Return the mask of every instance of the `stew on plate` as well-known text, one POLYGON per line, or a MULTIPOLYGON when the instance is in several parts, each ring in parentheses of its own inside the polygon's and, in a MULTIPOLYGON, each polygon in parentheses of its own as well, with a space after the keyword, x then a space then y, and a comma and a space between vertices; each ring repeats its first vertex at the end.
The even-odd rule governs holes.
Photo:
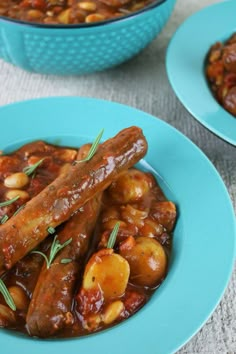
POLYGON ((236 32, 224 43, 220 42, 215 43, 210 49, 207 56, 206 69, 206 75, 211 89, 215 97, 220 104, 229 112, 234 116, 236 116, 236 32))
POLYGON ((44 337, 69 337, 80 336, 99 331, 122 321, 134 314, 144 305, 166 277, 172 241, 172 234, 176 218, 176 208, 174 203, 167 200, 153 175, 134 166, 147 152, 147 141, 138 127, 131 127, 121 131, 114 137, 97 146, 86 144, 77 149, 55 146, 42 141, 37 141, 27 144, 10 154, 0 155, 0 327, 20 331, 31 336, 44 337))

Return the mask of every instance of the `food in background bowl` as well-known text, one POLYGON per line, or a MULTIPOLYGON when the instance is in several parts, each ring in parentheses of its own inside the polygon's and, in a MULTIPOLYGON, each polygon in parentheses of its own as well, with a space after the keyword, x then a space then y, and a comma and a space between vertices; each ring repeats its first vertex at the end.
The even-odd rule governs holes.
POLYGON ((78 150, 53 146, 41 141, 30 143, 11 154, 0 156, 1 197, 0 256, 0 288, 2 295, 0 299, 0 326, 19 330, 38 337, 61 336, 80 336, 109 327, 129 317, 144 305, 166 276, 172 240, 171 234, 175 224, 176 212, 175 205, 166 199, 152 174, 138 170, 134 165, 147 153, 147 141, 138 127, 131 127, 121 131, 118 135, 98 146, 99 139, 92 145, 85 144, 78 150))
POLYGON ((0 15, 12 18, 18 20, 49 24, 66 24, 66 25, 82 23, 92 23, 127 15, 133 12, 140 10, 154 2, 154 0, 47 0, 18 0, 17 2, 13 0, 4 0, 4 2, 0 4, 0 15))
POLYGON ((176 0, 156 0, 138 11, 129 13, 124 16, 120 16, 103 21, 72 24, 68 25, 63 23, 58 24, 40 23, 36 21, 24 21, 4 16, 0 16, 0 57, 4 60, 31 72, 66 75, 71 74, 82 74, 100 71, 118 65, 134 56, 147 46, 162 30, 170 16, 174 7, 176 0))
POLYGON ((236 32, 224 43, 220 42, 215 43, 210 49, 207 56, 206 71, 206 75, 211 89, 215 97, 220 104, 229 112, 236 117, 236 32))

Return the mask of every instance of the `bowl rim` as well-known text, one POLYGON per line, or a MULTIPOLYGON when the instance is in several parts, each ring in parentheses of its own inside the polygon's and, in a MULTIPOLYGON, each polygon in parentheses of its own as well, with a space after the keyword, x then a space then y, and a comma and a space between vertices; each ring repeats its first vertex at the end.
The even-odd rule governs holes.
POLYGON ((0 23, 4 22, 22 25, 32 27, 40 28, 61 29, 71 29, 84 28, 102 26, 108 25, 111 23, 122 21, 138 16, 151 10, 171 0, 154 0, 152 3, 139 10, 136 11, 129 14, 122 15, 122 16, 105 20, 96 22, 88 23, 71 24, 67 25, 59 24, 49 24, 32 22, 20 20, 0 15, 0 23))

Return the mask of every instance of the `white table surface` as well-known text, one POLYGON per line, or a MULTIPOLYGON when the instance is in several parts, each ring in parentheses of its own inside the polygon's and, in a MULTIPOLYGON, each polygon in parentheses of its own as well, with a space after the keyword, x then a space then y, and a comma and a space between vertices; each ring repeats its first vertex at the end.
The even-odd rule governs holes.
MULTIPOLYGON (((116 68, 100 73, 85 76, 57 77, 27 73, 15 67, 0 60, 0 105, 27 99, 39 97, 68 95, 96 97, 120 102, 143 110, 168 122, 189 137, 195 144, 199 146, 214 164, 221 175, 228 189, 235 208, 236 208, 236 148, 221 140, 207 130, 194 119, 180 103, 169 85, 165 69, 165 57, 166 49, 170 39, 177 28, 183 21, 187 17, 199 9, 219 1, 213 0, 178 0, 175 10, 170 20, 161 35, 139 55, 130 61, 116 68)), ((177 354, 201 353, 208 354, 236 353, 236 268, 222 300, 212 316, 203 327, 177 354)))

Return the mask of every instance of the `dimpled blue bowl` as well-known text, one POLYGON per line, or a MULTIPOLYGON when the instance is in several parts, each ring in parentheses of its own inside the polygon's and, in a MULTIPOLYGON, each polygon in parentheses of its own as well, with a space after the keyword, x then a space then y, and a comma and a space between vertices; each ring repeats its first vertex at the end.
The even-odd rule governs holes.
POLYGON ((58 27, 29 24, 7 19, 0 18, 0 58, 28 71, 46 74, 58 74, 62 75, 71 74, 81 74, 90 73, 103 70, 117 65, 131 58, 148 45, 157 35, 162 29, 166 23, 174 7, 176 0, 166 0, 129 16, 124 17, 111 21, 89 25, 79 25, 71 27, 58 27))

